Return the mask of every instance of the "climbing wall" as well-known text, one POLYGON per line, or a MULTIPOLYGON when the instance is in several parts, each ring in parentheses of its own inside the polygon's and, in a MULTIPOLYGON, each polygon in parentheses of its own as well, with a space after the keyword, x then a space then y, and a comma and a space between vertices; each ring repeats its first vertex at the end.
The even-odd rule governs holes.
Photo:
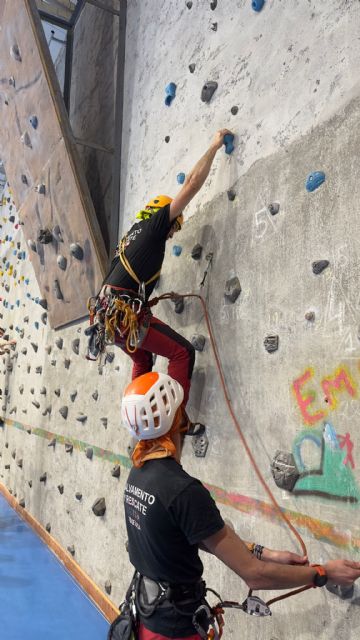
POLYGON ((15 201, 42 297, 47 302, 50 322, 54 328, 86 315, 86 298, 94 294, 100 285, 107 258, 92 203, 72 139, 72 135, 35 4, 31 1, 16 0, 5 2, 0 35, 0 73, 2 80, 0 100, 0 118, 7 125, 2 130, 1 153, 8 179, 11 183, 15 201))
MULTIPOLYGON (((223 1, 128 0, 120 225, 126 231, 139 207, 156 193, 177 194, 180 182, 208 147, 217 128, 226 126, 235 133, 234 150, 220 149, 204 187, 187 209, 184 229, 169 242, 157 295, 170 290, 201 295, 205 298, 229 394, 244 435, 266 481, 286 515, 302 535, 313 563, 343 556, 360 561, 360 441, 358 425, 360 383, 358 202, 360 197, 358 161, 360 101, 358 82, 360 4, 335 0, 287 3, 269 0, 256 12, 250 0, 223 1)), ((56 332, 48 325, 35 275, 35 263, 22 258, 28 250, 15 200, 7 186, 1 212, 1 324, 17 346, 1 359, 0 481, 73 557, 115 604, 121 601, 130 575, 121 499, 130 465, 127 434, 120 425, 120 398, 130 375, 130 360, 111 348, 104 363, 85 361, 86 323, 79 322, 56 332)), ((189 438, 185 446, 183 466, 208 486, 223 515, 242 537, 276 548, 299 551, 299 545, 282 522, 249 461, 227 407, 211 347, 203 310, 198 300, 186 298, 181 302, 162 301, 153 311, 196 345, 197 352, 189 409, 191 417, 206 424, 206 436, 193 447, 189 438)), ((227 613, 224 637, 267 640, 347 638, 357 640, 359 624, 359 587, 345 591, 320 589, 274 605, 272 619, 260 620, 238 613, 227 613)), ((242 600, 247 590, 243 582, 213 558, 204 557, 206 582, 227 598, 242 600)), ((158 357, 156 366, 166 371, 166 362, 158 357)))

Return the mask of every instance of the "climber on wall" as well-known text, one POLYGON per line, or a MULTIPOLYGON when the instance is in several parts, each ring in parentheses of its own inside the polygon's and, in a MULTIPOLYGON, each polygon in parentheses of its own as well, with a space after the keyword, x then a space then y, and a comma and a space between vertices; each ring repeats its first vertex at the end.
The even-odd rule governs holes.
MULTIPOLYGON (((192 344, 168 326, 152 315, 147 303, 159 277, 164 258, 166 240, 173 237, 174 233, 181 229, 183 222, 183 211, 205 182, 216 154, 224 143, 224 135, 232 133, 226 129, 221 129, 216 134, 209 148, 188 175, 182 188, 175 198, 163 195, 154 198, 135 216, 139 221, 134 224, 119 244, 109 272, 105 278, 99 296, 89 304, 90 316, 96 317, 97 323, 93 325, 97 330, 103 326, 103 342, 112 341, 133 359, 132 379, 152 370, 154 353, 169 359, 168 373, 181 384, 184 390, 184 408, 187 403, 195 356, 195 352, 192 344)), ((89 343, 90 347, 89 360, 93 350, 94 360, 97 353, 103 351, 98 341, 102 331, 96 334, 90 328, 86 330, 90 338, 89 343)))
POLYGON ((340 585, 350 585, 360 577, 360 563, 346 560, 330 560, 324 565, 309 565, 306 557, 286 551, 272 550, 257 544, 245 543, 223 520, 214 501, 201 482, 185 473, 180 463, 183 444, 186 431, 182 425, 181 405, 183 400, 183 391, 179 383, 164 373, 151 372, 132 381, 125 390, 122 402, 122 422, 138 441, 132 455, 133 465, 125 488, 124 503, 130 560, 137 571, 135 604, 140 625, 136 637, 140 640, 159 640, 169 638, 200 640, 202 636, 197 633, 206 623, 203 618, 205 608, 193 615, 200 605, 204 603, 205 591, 202 579, 203 566, 199 556, 199 548, 214 555, 245 581, 250 589, 289 589, 304 585, 323 586, 327 581, 340 585))

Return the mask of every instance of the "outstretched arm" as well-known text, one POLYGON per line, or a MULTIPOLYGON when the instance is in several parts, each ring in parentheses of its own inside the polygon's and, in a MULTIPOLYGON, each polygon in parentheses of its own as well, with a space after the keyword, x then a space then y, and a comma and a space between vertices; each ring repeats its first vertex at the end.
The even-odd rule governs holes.
POLYGON ((184 185, 177 196, 175 197, 170 206, 170 221, 172 222, 177 218, 203 185, 209 174, 212 163, 217 152, 222 147, 224 135, 232 133, 227 129, 220 129, 215 135, 213 140, 209 148, 196 164, 187 176, 184 185))
MULTIPOLYGON (((270 560, 265 562, 259 560, 250 552, 245 544, 232 529, 226 525, 221 531, 203 541, 204 546, 245 581, 250 589, 281 589, 294 588, 313 583, 313 579, 316 573, 316 568, 309 566, 301 566, 301 564, 279 564, 270 560)), ((329 581, 341 585, 350 585, 360 577, 360 563, 346 560, 333 560, 324 565, 329 581)))

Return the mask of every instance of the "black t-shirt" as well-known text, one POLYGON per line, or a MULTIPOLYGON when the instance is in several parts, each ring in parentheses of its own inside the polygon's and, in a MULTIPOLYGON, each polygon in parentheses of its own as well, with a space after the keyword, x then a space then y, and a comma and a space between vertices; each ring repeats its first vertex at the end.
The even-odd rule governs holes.
MULTIPOLYGON (((131 267, 141 282, 146 282, 160 270, 164 259, 166 239, 171 227, 170 216, 170 205, 166 205, 148 219, 139 222, 133 225, 126 235, 125 251, 125 255, 131 267)), ((137 293, 138 291, 138 285, 122 265, 117 251, 111 265, 110 270, 104 280, 105 284, 132 290, 137 293)), ((156 283, 156 280, 146 286, 146 299, 148 299, 152 292, 156 283)))
MULTIPOLYGON (((219 531, 225 526, 217 507, 208 490, 196 479, 187 474, 173 457, 148 461, 140 468, 132 467, 125 490, 124 501, 130 561, 141 574, 158 581, 164 581, 173 584, 191 584, 201 579, 203 568, 199 555, 199 542, 219 531)), ((190 618, 176 613, 173 608, 165 608, 159 607, 151 617, 143 620, 146 627, 153 631, 172 637, 185 637, 195 632, 190 618)), ((194 611, 198 605, 191 605, 190 611, 194 611)))

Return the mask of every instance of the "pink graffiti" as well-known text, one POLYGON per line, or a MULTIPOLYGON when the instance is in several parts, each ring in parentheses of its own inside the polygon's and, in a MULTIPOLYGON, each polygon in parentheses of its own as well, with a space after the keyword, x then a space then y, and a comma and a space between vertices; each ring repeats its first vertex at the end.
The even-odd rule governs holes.
POLYGON ((352 441, 351 440, 350 435, 348 432, 344 435, 346 436, 340 435, 337 436, 339 443, 339 445, 341 449, 346 448, 346 455, 343 461, 344 466, 348 463, 349 463, 353 470, 355 467, 352 452, 354 445, 352 441))

